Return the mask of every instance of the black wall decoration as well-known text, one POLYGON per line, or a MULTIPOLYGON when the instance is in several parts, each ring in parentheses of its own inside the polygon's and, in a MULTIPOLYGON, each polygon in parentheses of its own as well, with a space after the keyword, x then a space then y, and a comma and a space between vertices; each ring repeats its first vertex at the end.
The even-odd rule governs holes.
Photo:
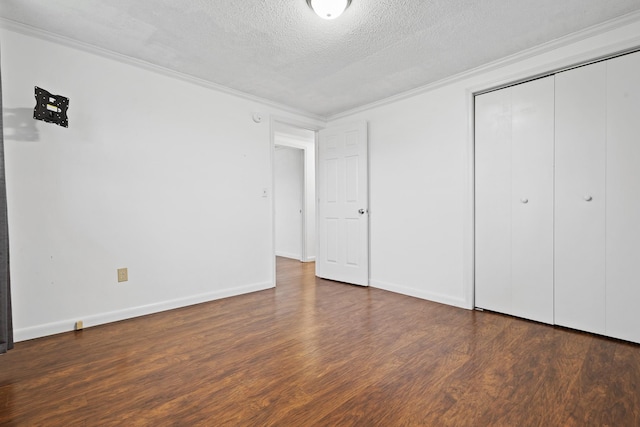
POLYGON ((36 100, 36 104, 33 117, 34 119, 56 124, 63 127, 68 127, 67 111, 69 103, 69 98, 58 95, 53 95, 41 88, 35 86, 34 96, 36 100))

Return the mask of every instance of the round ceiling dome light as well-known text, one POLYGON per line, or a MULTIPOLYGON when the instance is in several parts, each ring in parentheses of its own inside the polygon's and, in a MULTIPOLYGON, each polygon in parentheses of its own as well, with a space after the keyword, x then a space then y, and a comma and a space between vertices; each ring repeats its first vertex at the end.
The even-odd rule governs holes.
POLYGON ((306 0, 310 8, 319 16, 324 19, 334 19, 340 16, 346 9, 350 4, 352 0, 306 0))

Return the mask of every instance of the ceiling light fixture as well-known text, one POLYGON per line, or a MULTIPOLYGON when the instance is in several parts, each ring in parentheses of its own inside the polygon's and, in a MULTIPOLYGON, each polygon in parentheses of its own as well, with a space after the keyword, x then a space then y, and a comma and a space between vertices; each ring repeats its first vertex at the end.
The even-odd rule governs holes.
POLYGON ((347 9, 351 2, 351 0, 305 0, 309 6, 316 14, 322 18, 327 20, 334 19, 338 17, 347 9))

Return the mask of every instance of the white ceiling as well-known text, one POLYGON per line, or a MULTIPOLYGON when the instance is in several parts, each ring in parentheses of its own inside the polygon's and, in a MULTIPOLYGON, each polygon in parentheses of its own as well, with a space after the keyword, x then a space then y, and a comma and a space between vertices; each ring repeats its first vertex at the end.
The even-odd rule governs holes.
POLYGON ((353 0, 351 7, 338 19, 330 21, 321 20, 308 7, 304 0, 0 0, 0 17, 60 35, 321 116, 329 116, 425 85, 608 20, 640 9, 639 0, 353 0))

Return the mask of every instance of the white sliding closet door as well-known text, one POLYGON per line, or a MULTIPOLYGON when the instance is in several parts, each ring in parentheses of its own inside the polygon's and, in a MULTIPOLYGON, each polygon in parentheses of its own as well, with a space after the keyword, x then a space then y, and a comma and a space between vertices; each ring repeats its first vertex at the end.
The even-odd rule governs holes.
POLYGON ((511 90, 499 90, 475 97, 475 207, 476 226, 475 251, 475 306, 509 314, 512 314, 511 293, 511 159, 511 90))
POLYGON ((553 324, 553 196, 554 80, 552 76, 485 94, 476 96, 476 306, 482 308, 553 324))
POLYGON ((553 323, 553 225, 554 149, 554 78, 549 77, 513 87, 512 104, 512 166, 512 302, 515 315, 548 323, 553 323))
POLYGON ((606 277, 607 288, 606 301, 606 323, 607 335, 640 343, 640 280, 639 276, 640 256, 640 53, 634 53, 607 61, 607 170, 606 185, 607 197, 606 220, 607 231, 606 240, 606 260, 607 264, 606 277))
POLYGON ((605 213, 606 115, 606 63, 602 62, 556 74, 556 116, 555 149, 556 171, 555 211, 555 323, 560 325, 601 334, 605 333, 605 213))

